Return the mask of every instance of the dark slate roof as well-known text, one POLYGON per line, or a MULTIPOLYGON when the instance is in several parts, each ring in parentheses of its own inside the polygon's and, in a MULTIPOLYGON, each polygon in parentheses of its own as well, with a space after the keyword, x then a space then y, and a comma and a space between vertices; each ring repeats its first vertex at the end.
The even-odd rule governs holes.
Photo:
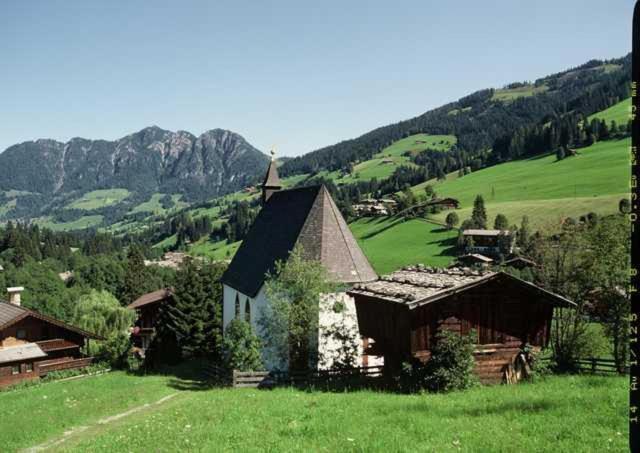
POLYGON ((143 295, 130 304, 126 307, 130 309, 135 309, 150 304, 166 300, 167 299, 172 296, 173 292, 172 288, 164 288, 143 295))
POLYGON ((407 267, 401 270, 385 276, 374 282, 357 285, 348 293, 352 296, 363 295, 390 302, 403 304, 412 309, 440 300, 452 295, 495 280, 516 282, 523 290, 535 291, 546 300, 558 306, 576 306, 573 302, 563 297, 545 290, 535 285, 502 272, 475 271, 465 268, 436 269, 419 265, 407 267))
POLYGON ((281 182, 277 170, 276 160, 272 158, 266 173, 263 183, 263 187, 279 188, 283 187, 281 182))
POLYGON ((377 276, 361 250, 326 188, 322 186, 307 187, 274 192, 262 209, 222 278, 222 282, 251 297, 256 295, 264 282, 266 273, 275 272, 275 263, 280 260, 286 260, 290 252, 298 242, 301 245, 306 259, 320 261, 335 281, 345 283, 351 283, 373 281, 377 276))
POLYGON ((44 321, 77 333, 87 338, 102 339, 102 338, 94 334, 68 324, 51 317, 44 315, 21 306, 14 305, 10 303, 0 300, 0 330, 26 317, 31 316, 44 321))

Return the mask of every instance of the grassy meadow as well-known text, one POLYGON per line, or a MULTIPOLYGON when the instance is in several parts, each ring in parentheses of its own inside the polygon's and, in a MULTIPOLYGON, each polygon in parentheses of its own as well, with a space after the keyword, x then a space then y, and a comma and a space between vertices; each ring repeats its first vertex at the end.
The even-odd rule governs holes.
POLYGON ((114 189, 110 189, 96 190, 85 194, 80 198, 67 205, 68 209, 92 210, 114 205, 119 203, 128 197, 131 193, 126 189, 116 188, 114 189))
POLYGON ((420 219, 405 220, 401 218, 390 217, 360 218, 349 225, 363 251, 378 274, 386 274, 405 266, 419 263, 439 267, 445 267, 454 259, 457 231, 449 231, 439 225, 420 219))
MULTIPOLYGON (((461 209, 457 212, 461 220, 469 217, 475 197, 479 194, 483 196, 491 222, 497 213, 503 213, 513 223, 518 223, 524 214, 528 215, 534 228, 557 223, 563 218, 570 216, 575 217, 592 211, 601 214, 617 212, 619 199, 629 196, 630 160, 629 154, 630 138, 600 142, 578 150, 579 154, 560 161, 552 154, 509 162, 484 169, 460 178, 452 174, 443 182, 431 181, 439 195, 455 197, 461 201, 461 209)), ((426 183, 413 187, 416 193, 423 191, 426 183)), ((444 211, 434 218, 442 221, 448 212, 444 211)))
POLYGON ((605 120, 608 124, 615 120, 618 126, 626 126, 630 119, 631 109, 631 98, 628 98, 607 109, 589 116, 589 121, 595 118, 605 120))
POLYGON ((282 388, 270 391, 250 389, 210 389, 187 377, 157 376, 141 377, 114 371, 110 374, 63 382, 56 382, 0 394, 0 405, 11 420, 0 429, 0 443, 4 451, 11 452, 44 444, 46 451, 138 452, 149 451, 350 451, 384 452, 435 451, 505 452, 520 451, 552 452, 577 452, 628 451, 627 377, 562 376, 511 386, 478 387, 467 391, 436 395, 406 395, 367 391, 335 393, 282 388))

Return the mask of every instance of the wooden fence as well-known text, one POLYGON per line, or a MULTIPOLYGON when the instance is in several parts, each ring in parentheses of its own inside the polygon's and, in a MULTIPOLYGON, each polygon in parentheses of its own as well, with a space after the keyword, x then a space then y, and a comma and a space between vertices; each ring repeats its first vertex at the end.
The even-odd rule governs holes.
MULTIPOLYGON (((614 374, 619 373, 614 359, 596 358, 582 358, 577 361, 578 368, 580 372, 591 373, 597 374, 598 373, 609 373, 614 374)), ((544 362, 550 362, 551 359, 548 357, 540 359, 544 362)), ((624 372, 629 373, 628 366, 624 372)))
POLYGON ((333 387, 372 386, 377 384, 382 378, 383 366, 369 366, 349 369, 333 369, 304 372, 297 372, 259 371, 247 372, 233 371, 232 384, 234 388, 268 388, 278 386, 306 386, 333 387))
POLYGON ((53 371, 59 371, 68 369, 81 368, 91 365, 93 358, 91 357, 86 357, 84 358, 75 359, 69 360, 55 360, 44 362, 39 363, 39 372, 41 376, 53 371))

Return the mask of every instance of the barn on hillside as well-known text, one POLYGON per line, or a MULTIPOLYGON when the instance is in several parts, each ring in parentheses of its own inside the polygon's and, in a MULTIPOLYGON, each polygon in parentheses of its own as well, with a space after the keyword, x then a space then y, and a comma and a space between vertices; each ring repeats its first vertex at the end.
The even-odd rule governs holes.
POLYGON ((443 270, 420 266, 403 269, 374 282, 356 285, 349 293, 355 299, 360 335, 374 339, 371 354, 384 356, 385 370, 392 374, 399 372, 402 363, 416 358, 422 361, 428 361, 438 332, 443 329, 467 335, 473 329, 476 333, 476 372, 484 383, 500 382, 510 375, 525 343, 538 348, 548 345, 553 309, 557 306, 574 307, 574 302, 502 272, 486 272, 455 268, 443 270))

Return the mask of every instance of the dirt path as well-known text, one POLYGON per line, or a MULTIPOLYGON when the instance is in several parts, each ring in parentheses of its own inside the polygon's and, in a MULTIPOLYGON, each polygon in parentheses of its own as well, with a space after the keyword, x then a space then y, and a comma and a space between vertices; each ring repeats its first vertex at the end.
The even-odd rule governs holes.
POLYGON ((68 443, 75 443, 89 436, 94 435, 101 431, 106 429, 108 425, 112 424, 133 414, 154 409, 179 395, 178 393, 173 393, 153 402, 134 407, 124 412, 103 418, 92 424, 87 426, 78 426, 64 432, 60 437, 54 438, 48 441, 33 447, 28 448, 21 451, 23 453, 33 453, 51 450, 55 450, 59 447, 68 446, 68 443))

